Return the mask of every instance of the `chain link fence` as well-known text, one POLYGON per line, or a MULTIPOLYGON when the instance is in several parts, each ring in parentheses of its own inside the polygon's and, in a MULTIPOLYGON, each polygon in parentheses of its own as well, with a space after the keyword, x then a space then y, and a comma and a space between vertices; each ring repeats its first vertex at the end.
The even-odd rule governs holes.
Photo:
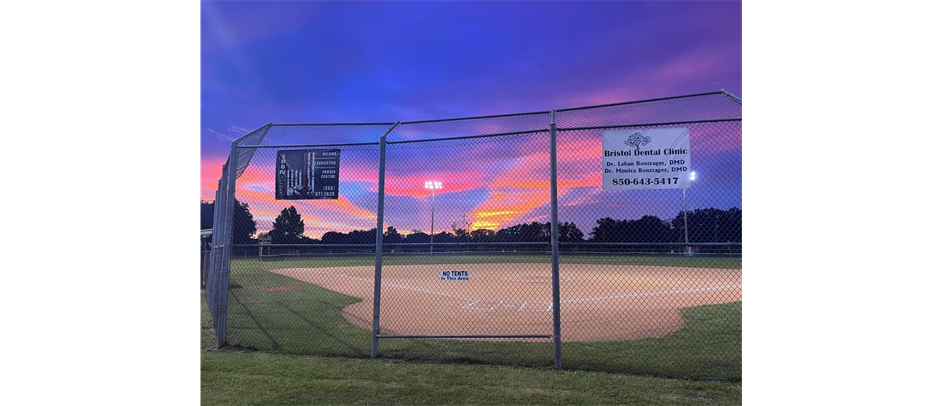
POLYGON ((200 231, 200 290, 206 289, 206 273, 209 268, 209 237, 206 232, 200 231))
POLYGON ((742 129, 740 99, 721 91, 694 95, 534 113, 394 123, 334 124, 267 124, 235 141, 217 192, 206 295, 220 345, 302 354, 544 366, 695 378, 741 379, 742 129), (681 174, 696 173, 688 188, 610 190, 603 187, 603 137, 613 131, 678 129, 689 131, 689 160, 681 174), (314 150, 339 153, 336 199, 276 199, 276 177, 282 152, 314 150))

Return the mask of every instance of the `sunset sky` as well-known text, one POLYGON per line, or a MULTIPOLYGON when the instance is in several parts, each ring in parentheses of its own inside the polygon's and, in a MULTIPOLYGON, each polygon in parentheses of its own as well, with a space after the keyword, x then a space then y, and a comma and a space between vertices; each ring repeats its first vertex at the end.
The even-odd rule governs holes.
MULTIPOLYGON (((201 200, 212 200, 232 140, 267 123, 392 122, 539 111, 723 90, 742 96, 742 23, 740 2, 374 2, 352 3, 318 2, 202 2, 201 13, 201 200)), ((389 148, 385 223, 404 231, 430 229, 431 194, 422 187, 425 180, 441 180, 445 187, 436 194, 436 231, 449 230, 453 224, 492 229, 529 221, 548 221, 548 145, 546 136, 537 134, 490 142, 470 142, 420 146, 411 143, 389 148)), ((274 201, 274 149, 259 149, 239 183, 237 199, 248 203, 261 231, 267 231, 280 210, 294 204, 304 216, 307 234, 316 237, 328 230, 344 231, 375 228, 377 148, 365 147, 342 151, 340 199, 331 201, 274 201)), ((601 193, 597 177, 601 147, 592 143, 589 134, 559 135, 560 221, 574 221, 588 235, 595 217, 637 218, 646 213, 671 219, 682 209, 681 190, 601 193)), ((741 167, 729 168, 698 168, 698 182, 688 191, 689 207, 741 208, 741 167)), ((737 161, 741 151, 739 141, 719 142, 712 138, 718 127, 703 126, 691 130, 697 136, 714 142, 699 147, 701 162, 737 161)), ((383 131, 379 128, 347 133, 340 142, 373 142, 383 131)), ((391 140, 409 139, 408 132, 391 133, 391 140)), ((496 123, 493 128, 512 128, 515 123, 496 123)), ((321 143, 312 137, 306 143, 321 143)))

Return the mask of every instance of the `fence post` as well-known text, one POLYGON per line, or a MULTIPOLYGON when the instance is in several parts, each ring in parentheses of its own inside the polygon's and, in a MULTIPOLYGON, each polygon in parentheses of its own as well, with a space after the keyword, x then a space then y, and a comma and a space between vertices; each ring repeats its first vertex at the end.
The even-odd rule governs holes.
POLYGON ((217 306, 217 312, 220 316, 217 331, 217 347, 222 347, 225 343, 227 314, 228 291, 233 238, 234 236, 234 222, 235 188, 237 167, 238 141, 232 143, 227 174, 227 188, 225 196, 225 201, 223 247, 223 260, 220 268, 219 295, 217 306))
POLYGON ((202 237, 200 243, 200 290, 205 289, 206 287, 206 237, 202 237))
POLYGON ((375 246, 375 261, 374 282, 372 335, 371 358, 375 358, 378 354, 380 329, 379 319, 380 315, 380 303, 382 272, 382 258, 383 236, 385 182, 386 137, 400 123, 398 121, 380 137, 380 146, 378 178, 378 195, 377 220, 375 246))
POLYGON ((557 135, 555 119, 556 111, 551 112, 550 137, 551 195, 551 241, 552 263, 553 327, 554 359, 554 364, 557 369, 561 368, 560 302, 559 251, 558 207, 557 190, 557 135))
MULTIPOLYGON (((228 186, 228 161, 223 166, 223 172, 219 181, 214 204, 214 228, 211 267, 211 277, 208 282, 207 293, 207 297, 211 299, 210 308, 213 319, 213 327, 218 333, 219 329, 219 292, 220 288, 219 281, 221 277, 224 256, 223 252, 225 244, 224 239, 226 227, 225 226, 224 216, 226 204, 226 189, 228 186)), ((217 348, 221 348, 223 342, 217 339, 217 348)))

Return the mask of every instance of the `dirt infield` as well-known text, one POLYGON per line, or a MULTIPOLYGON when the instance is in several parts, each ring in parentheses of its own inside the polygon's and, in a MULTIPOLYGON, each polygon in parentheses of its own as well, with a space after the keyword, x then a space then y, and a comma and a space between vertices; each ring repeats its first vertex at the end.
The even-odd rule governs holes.
MULTIPOLYGON (((380 321, 383 332, 389 334, 552 334, 552 289, 549 264, 489 264, 419 265, 383 266, 380 321), (468 280, 441 280, 442 271, 467 271, 468 280)), ((634 339, 663 336, 682 328, 681 308, 742 300, 741 270, 615 265, 560 264, 561 332, 563 341, 596 341, 634 339)), ((363 328, 371 329, 373 305, 373 267, 336 267, 332 268, 291 268, 271 271, 364 300, 341 310, 348 321, 363 328)))

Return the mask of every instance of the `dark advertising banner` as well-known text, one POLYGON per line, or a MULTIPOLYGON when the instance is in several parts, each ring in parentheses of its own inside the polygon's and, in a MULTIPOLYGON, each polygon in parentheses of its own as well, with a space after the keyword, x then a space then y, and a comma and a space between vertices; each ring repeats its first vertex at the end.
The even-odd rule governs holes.
POLYGON ((290 150, 278 151, 276 167, 276 200, 334 199, 338 198, 339 163, 340 149, 327 149, 325 150, 290 150))

